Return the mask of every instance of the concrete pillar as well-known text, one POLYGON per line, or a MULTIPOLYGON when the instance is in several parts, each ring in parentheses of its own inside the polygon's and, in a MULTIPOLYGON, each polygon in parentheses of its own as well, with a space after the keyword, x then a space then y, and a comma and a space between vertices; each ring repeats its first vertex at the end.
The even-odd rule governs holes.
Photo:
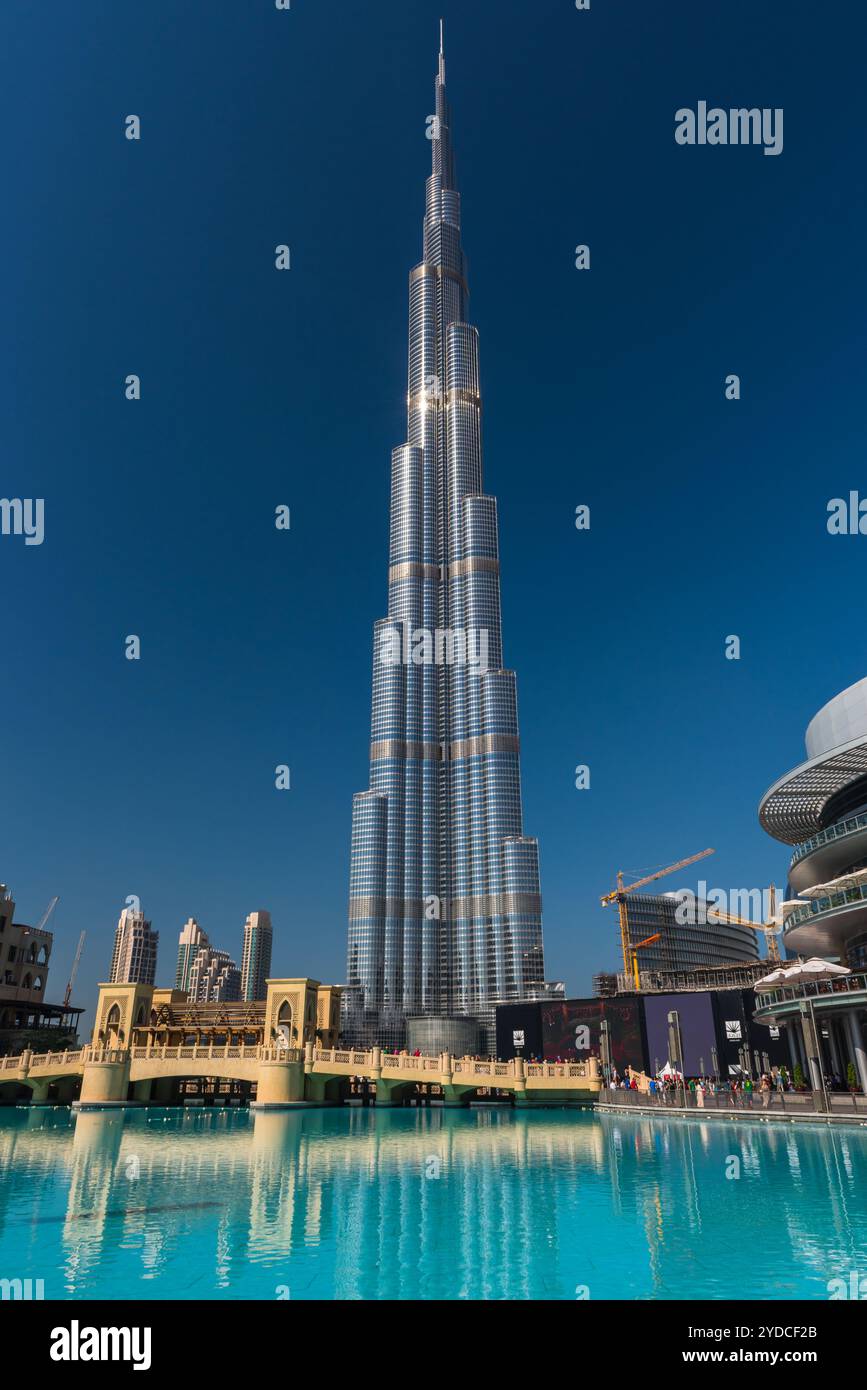
POLYGON ((84 1064, 80 1099, 74 1103, 74 1108, 80 1108, 125 1105, 127 1101, 130 1071, 130 1058, 128 1052, 118 1050, 107 1054, 97 1049, 95 1055, 98 1060, 87 1057, 84 1064), (101 1060, 106 1056, 110 1056, 113 1060, 101 1060))
POLYGON ((305 1097, 308 1102, 319 1104, 325 1103, 325 1092, 327 1083, 330 1078, 324 1075, 318 1075, 310 1074, 306 1077, 305 1086, 305 1097))
POLYGON ((41 1079, 31 1082, 31 1091, 30 1104, 42 1104, 47 1102, 49 1085, 48 1080, 41 1079))
POLYGON ((850 1044, 863 1095, 867 1096, 867 1057, 860 1020, 857 1011, 853 1010, 845 1014, 850 1044))
POLYGON ((799 1061, 799 1057, 797 1047, 797 1031, 794 1023, 787 1023, 784 1027, 789 1049, 790 1065, 792 1075, 795 1068, 799 1061))
POLYGON ((819 1048, 819 1039, 813 1037, 814 1031, 809 1013, 805 1011, 801 1016, 801 1024, 804 1053, 806 1060, 808 1073, 805 1077, 809 1082, 813 1090, 821 1093, 823 1089, 823 1083, 821 1071, 821 1054, 819 1048))
POLYGON ((375 1101, 375 1106, 377 1109, 382 1108, 391 1107, 395 1104, 392 1098, 392 1088, 395 1083, 390 1082, 383 1080, 381 1074, 375 1077, 376 1090, 375 1101))
MULTIPOLYGON (((832 1075, 836 1073, 845 1081, 845 1068, 842 1064, 837 1044, 835 1032, 835 1020, 830 1014, 827 1019, 828 1035, 828 1046, 830 1057, 832 1075)), ((819 1031, 821 1036, 821 1025, 819 1025, 819 1031)))
POLYGON ((276 1060, 264 1060, 259 1063, 257 1093, 257 1099, 250 1107, 257 1109, 277 1108, 298 1103, 304 1100, 305 1092, 304 1068, 302 1062, 287 1062, 276 1060))
POLYGON ((133 1083, 133 1098, 138 1102, 146 1103, 151 1100, 153 1081, 149 1079, 133 1083))

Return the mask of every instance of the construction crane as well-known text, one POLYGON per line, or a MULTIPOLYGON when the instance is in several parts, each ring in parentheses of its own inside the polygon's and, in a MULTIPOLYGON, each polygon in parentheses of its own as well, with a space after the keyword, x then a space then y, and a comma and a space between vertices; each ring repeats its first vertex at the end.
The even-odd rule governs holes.
POLYGON ((627 902, 627 895, 642 887, 675 871, 686 867, 714 853, 714 849, 709 848, 656 871, 630 884, 625 884, 623 871, 617 872, 617 887, 600 899, 603 906, 614 902, 618 903, 621 944, 625 973, 628 978, 631 970, 629 928, 627 902))
POLYGON ((651 944, 661 939, 661 934, 657 932, 632 946, 631 950, 634 984, 636 992, 640 992, 640 975, 638 965, 638 951, 642 948, 651 944))
POLYGON ((86 931, 82 931, 80 935, 76 951, 66 989, 63 1003, 66 1008, 69 1004, 73 986, 77 972, 82 953, 86 935, 86 931))
POLYGON ((38 931, 44 930, 48 921, 52 914, 59 900, 59 895, 55 895, 51 900, 38 924, 33 930, 38 931))
POLYGON ((718 921, 750 927, 755 931, 763 933, 766 941, 768 960, 777 963, 781 961, 778 936, 789 913, 805 906, 803 899, 788 900, 781 903, 778 910, 776 904, 776 887, 772 884, 769 890, 770 915, 767 922, 755 923, 739 916, 726 913, 715 907, 711 907, 708 912, 708 921, 718 921))

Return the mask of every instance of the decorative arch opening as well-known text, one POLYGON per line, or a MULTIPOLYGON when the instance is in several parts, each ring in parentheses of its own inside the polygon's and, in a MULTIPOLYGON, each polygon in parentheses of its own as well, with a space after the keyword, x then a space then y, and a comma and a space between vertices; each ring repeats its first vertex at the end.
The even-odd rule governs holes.
POLYGON ((106 1037, 107 1045, 111 1047, 116 1045, 123 1040, 123 1033, 120 1027, 121 1019, 121 1012, 118 1004, 114 1003, 111 1007, 106 1018, 106 1037))
POLYGON ((279 1006, 276 1018, 276 1025, 274 1031, 275 1041, 278 1046, 290 1047, 297 1038, 297 1027, 293 1022, 292 1006, 288 999, 284 999, 279 1006))

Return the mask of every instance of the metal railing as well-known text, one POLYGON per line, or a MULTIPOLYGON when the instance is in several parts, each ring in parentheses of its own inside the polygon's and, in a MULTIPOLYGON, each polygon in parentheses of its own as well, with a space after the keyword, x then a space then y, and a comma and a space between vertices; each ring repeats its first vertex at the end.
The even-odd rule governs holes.
POLYGON ((826 897, 816 898, 805 904, 803 908, 791 913, 786 919, 784 930, 785 937, 791 930, 808 922, 813 918, 846 906, 867 900, 867 884, 841 890, 826 897))
POLYGON ((850 1114, 867 1118, 867 1099, 860 1093, 828 1092, 827 1096, 821 1090, 781 1091, 775 1087, 769 1094, 756 1087, 751 1093, 740 1090, 734 1092, 722 1087, 719 1091, 705 1090, 699 1101, 699 1093, 679 1085, 652 1093, 638 1090, 603 1087, 599 1094, 598 1104, 663 1110, 716 1111, 730 1114, 749 1113, 761 1114, 776 1113, 815 1113, 850 1114))
POLYGON ((790 868, 818 848, 824 845, 845 837, 862 829, 867 829, 867 814, 862 814, 847 819, 829 827, 807 840, 795 846, 790 863, 790 868))
POLYGON ((756 997, 756 1013, 785 1002, 797 1002, 803 999, 811 998, 845 996, 849 994, 867 992, 867 971, 823 980, 815 980, 803 979, 795 984, 779 986, 771 989, 758 991, 756 997))

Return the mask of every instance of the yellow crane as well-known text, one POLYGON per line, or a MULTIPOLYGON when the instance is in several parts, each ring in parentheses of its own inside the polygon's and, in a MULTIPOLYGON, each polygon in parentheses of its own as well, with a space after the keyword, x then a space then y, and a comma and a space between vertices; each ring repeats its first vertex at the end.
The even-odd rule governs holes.
POLYGON ((632 946, 631 950, 634 984, 636 992, 640 992, 640 974, 638 966, 638 951, 642 948, 651 944, 661 939, 661 933, 657 932, 632 946))
POLYGON ((804 906, 804 901, 794 901, 781 903, 779 912, 776 907, 776 887, 772 884, 769 890, 770 917, 766 923, 756 923, 738 916, 726 913, 714 906, 708 908, 708 921, 718 921, 750 927, 755 931, 764 933, 767 949, 767 960, 778 963, 781 959, 779 947, 778 936, 788 911, 804 906))
POLYGON ((617 872, 617 888, 600 898, 603 906, 614 902, 618 904, 622 954, 625 974, 629 976, 632 966, 637 977, 637 968, 631 960, 632 947, 630 941, 627 902, 628 894, 675 871, 686 867, 714 853, 713 849, 709 848, 656 871, 630 884, 625 884, 623 871, 617 872))

